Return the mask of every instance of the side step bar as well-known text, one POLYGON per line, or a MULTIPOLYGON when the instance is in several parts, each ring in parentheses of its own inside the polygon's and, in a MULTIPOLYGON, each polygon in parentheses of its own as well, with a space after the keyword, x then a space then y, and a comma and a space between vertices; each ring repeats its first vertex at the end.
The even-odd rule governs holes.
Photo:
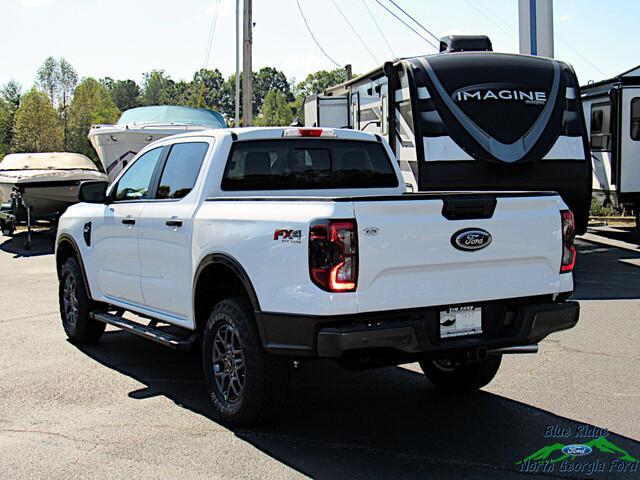
POLYGON ((511 347, 502 348, 491 350, 490 349, 488 353, 491 355, 514 354, 533 354, 538 353, 539 349, 538 344, 533 344, 535 345, 530 345, 511 347))
POLYGON ((195 334, 191 335, 187 340, 151 326, 146 326, 124 318, 120 316, 104 312, 93 312, 89 315, 94 319, 116 327, 133 334, 177 350, 189 350, 195 342, 195 334))

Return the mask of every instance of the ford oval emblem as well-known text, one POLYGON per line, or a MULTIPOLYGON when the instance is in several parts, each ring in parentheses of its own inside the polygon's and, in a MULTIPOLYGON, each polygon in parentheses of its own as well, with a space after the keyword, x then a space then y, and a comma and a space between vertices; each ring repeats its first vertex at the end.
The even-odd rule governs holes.
POLYGON ((592 452, 592 448, 588 445, 576 444, 571 444, 573 445, 568 445, 562 448, 562 452, 567 455, 578 456, 584 456, 589 454, 592 452))
POLYGON ((484 230, 475 228, 471 228, 456 232, 453 236, 451 240, 452 245, 459 250, 468 251, 476 251, 484 248, 491 244, 492 240, 492 236, 484 230))

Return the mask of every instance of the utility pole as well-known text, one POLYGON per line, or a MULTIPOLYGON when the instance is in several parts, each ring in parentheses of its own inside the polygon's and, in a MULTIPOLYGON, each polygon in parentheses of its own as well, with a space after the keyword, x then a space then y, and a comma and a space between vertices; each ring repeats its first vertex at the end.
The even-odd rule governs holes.
POLYGON ((243 126, 252 126, 253 98, 252 90, 252 29, 253 25, 252 20, 252 0, 244 0, 244 9, 243 13, 244 19, 243 44, 243 126))
POLYGON ((240 0, 236 0, 236 66, 235 99, 235 127, 240 127, 240 0))
POLYGON ((530 55, 536 55, 553 58, 554 54, 553 8, 553 0, 519 0, 519 35, 520 53, 530 55))

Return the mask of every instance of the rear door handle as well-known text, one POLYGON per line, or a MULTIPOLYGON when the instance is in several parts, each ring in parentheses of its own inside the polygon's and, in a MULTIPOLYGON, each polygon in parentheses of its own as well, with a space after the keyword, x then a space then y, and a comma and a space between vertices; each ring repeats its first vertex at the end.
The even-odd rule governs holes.
POLYGON ((176 219, 170 219, 166 221, 165 224, 170 227, 181 227, 183 223, 182 220, 176 219))
POLYGON ((127 217, 127 218, 122 219, 122 223, 126 225, 135 225, 136 222, 135 219, 127 217))

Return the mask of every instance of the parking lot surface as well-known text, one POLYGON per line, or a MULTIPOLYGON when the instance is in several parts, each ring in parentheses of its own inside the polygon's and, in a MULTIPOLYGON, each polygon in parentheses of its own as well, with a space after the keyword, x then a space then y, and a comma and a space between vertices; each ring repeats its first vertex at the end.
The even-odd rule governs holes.
MULTIPOLYGON (((58 317, 57 284, 50 235, 39 233, 30 252, 22 250, 22 238, 0 238, 0 297, 2 303, 0 365, 0 479, 132 478, 358 478, 485 478, 490 477, 527 478, 519 461, 553 442, 580 443, 575 438, 580 431, 597 436, 607 429, 606 439, 635 458, 640 458, 640 250, 618 248, 606 243, 579 242, 576 298, 581 302, 582 312, 578 327, 546 338, 538 355, 507 355, 495 380, 480 393, 454 396, 440 393, 423 377, 417 365, 360 372, 344 371, 330 362, 303 363, 295 372, 286 413, 277 425, 249 430, 229 429, 209 418, 198 352, 180 353, 118 331, 109 329, 99 344, 79 347, 67 342, 58 317), (563 430, 572 433, 571 439, 558 437, 563 430)), ((596 452, 606 465, 606 472, 565 471, 537 472, 534 476, 590 478, 637 478, 640 472, 609 472, 610 461, 620 453, 596 452)), ((598 233, 610 238, 627 236, 613 232, 598 233)))

